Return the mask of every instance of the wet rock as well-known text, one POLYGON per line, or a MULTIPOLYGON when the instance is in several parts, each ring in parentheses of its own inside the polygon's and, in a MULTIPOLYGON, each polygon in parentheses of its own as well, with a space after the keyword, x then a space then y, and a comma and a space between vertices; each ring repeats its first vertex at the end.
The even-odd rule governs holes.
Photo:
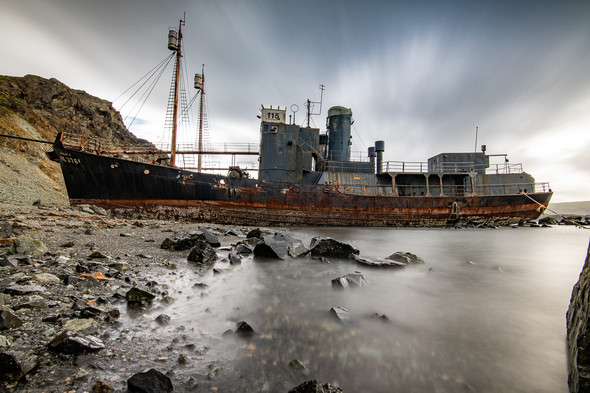
POLYGON ((246 255, 251 254, 253 253, 253 249, 247 244, 243 243, 240 243, 235 246, 234 251, 239 255, 246 255))
POLYGON ((387 259, 374 258, 362 257, 354 254, 353 259, 358 263, 367 266, 383 268, 403 268, 407 265, 405 263, 387 259))
POLYGON ((556 219, 552 217, 546 216, 547 217, 542 217, 542 218, 538 220, 538 223, 542 225, 557 225, 558 223, 556 219))
POLYGON ((306 254, 308 251, 300 240, 296 239, 287 233, 277 232, 272 235, 264 235, 261 242, 257 244, 254 249, 254 255, 263 257, 285 259, 288 255, 294 258, 306 254))
POLYGON ((4 293, 10 295, 21 296, 44 292, 45 288, 40 286, 34 285, 12 285, 4 288, 4 293))
POLYGON ((311 257, 322 257, 345 258, 351 258, 355 255, 359 255, 359 250, 348 244, 340 242, 328 237, 323 238, 315 237, 311 241, 310 247, 311 257))
POLYGON ((244 235, 242 231, 239 229, 234 228, 227 230, 225 233, 226 236, 235 236, 237 237, 242 236, 244 235))
POLYGON ((332 280, 331 282, 333 288, 349 288, 362 287, 367 284, 366 280, 363 274, 357 271, 346 275, 332 280))
POLYGON ((127 382, 127 388, 129 393, 162 393, 173 392, 173 386, 170 378, 155 369, 151 369, 143 373, 138 373, 129 378, 127 382))
POLYGON ((373 314, 372 318, 380 321, 386 323, 391 323, 391 320, 384 314, 380 314, 376 313, 374 314, 373 314))
POLYGON ((200 230, 203 234, 206 242, 210 244, 212 247, 217 248, 221 246, 221 244, 217 236, 210 231, 209 229, 205 228, 200 228, 200 230))
POLYGON ((89 319, 81 318, 83 319, 75 319, 67 320, 64 324, 62 328, 59 333, 68 331, 78 333, 93 334, 98 331, 98 325, 96 321, 89 319))
MULTIPOLYGON (((10 384, 18 381, 25 375, 35 369, 39 366, 39 360, 36 356, 18 352, 12 353, 0 352, 0 381, 7 382, 10 384)), ((0 385, 0 391, 2 388, 0 385)))
POLYGON ((583 392, 590 392, 590 376, 587 370, 590 369, 590 306, 588 299, 590 296, 590 246, 589 246, 586 259, 578 281, 573 288, 569 306, 566 314, 567 330, 568 382, 570 392, 574 393, 583 392))
POLYGON ((344 391, 338 387, 332 385, 328 383, 321 383, 316 380, 311 380, 305 382, 290 390, 288 393, 341 393, 344 391))
POLYGON ((190 249, 194 247, 198 243, 202 242, 206 242, 205 234, 201 231, 190 231, 168 237, 164 240, 160 247, 163 249, 168 249, 172 251, 181 251, 190 249))
POLYGON ((33 295, 29 297, 28 301, 22 303, 15 307, 15 309, 20 309, 24 308, 29 309, 44 309, 48 308, 48 305, 44 297, 37 295, 33 295))
POLYGON ((135 302, 139 303, 144 302, 149 302, 155 298, 155 295, 147 291, 137 287, 133 287, 128 291, 126 292, 125 297, 128 302, 135 302))
POLYGON ((425 263, 423 259, 414 254, 407 252, 395 252, 395 253, 387 257, 386 259, 388 259, 406 264, 423 264, 425 263))
POLYGON ((247 233, 246 238, 262 238, 263 234, 264 234, 262 230, 258 228, 256 228, 251 230, 247 233))
POLYGON ((6 310, 2 310, 0 313, 0 330, 11 329, 17 328, 23 325, 23 322, 15 315, 10 311, 6 310))
POLYGON ((105 348, 104 344, 99 338, 89 335, 83 335, 79 333, 71 331, 62 331, 55 336, 48 345, 50 348, 57 352, 74 355, 78 355, 80 354, 99 351, 105 348))
POLYGON ((217 255, 215 251, 211 245, 204 241, 201 241, 194 246, 191 250, 187 258, 188 261, 194 262, 200 265, 207 266, 212 266, 217 259, 217 255))
POLYGON ((47 247, 43 242, 26 236, 19 236, 14 239, 12 251, 13 254, 21 254, 30 255, 35 254, 42 255, 49 251, 47 247))
POLYGON ((232 251, 228 254, 228 258, 231 265, 241 264, 241 258, 236 252, 232 251))
POLYGON ((159 314, 155 319, 156 322, 161 325, 166 325, 170 323, 170 316, 169 316, 165 314, 159 314))
POLYGON ((246 322, 245 321, 241 321, 237 323, 237 328, 235 334, 239 336, 247 338, 253 336, 255 332, 254 331, 252 327, 246 322))
POLYGON ((350 315, 349 310, 343 307, 335 306, 337 307, 332 307, 330 310, 330 314, 334 317, 340 322, 342 323, 350 321, 350 315))

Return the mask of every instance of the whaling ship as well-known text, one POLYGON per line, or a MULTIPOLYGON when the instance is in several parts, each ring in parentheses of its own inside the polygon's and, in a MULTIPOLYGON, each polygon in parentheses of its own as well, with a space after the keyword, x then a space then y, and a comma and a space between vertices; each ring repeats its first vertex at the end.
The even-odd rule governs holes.
MULTIPOLYGON (((483 146, 481 152, 443 153, 430 158, 427 163, 386 162, 383 158, 386 143, 378 140, 363 160, 351 160, 351 134, 352 112, 349 108, 338 106, 328 109, 327 130, 298 125, 286 120, 286 108, 262 106, 260 110, 260 135, 258 179, 251 178, 239 167, 231 167, 227 175, 203 173, 200 162, 197 169, 189 170, 176 167, 176 123, 178 96, 178 80, 174 89, 174 123, 170 150, 163 152, 167 159, 156 164, 127 158, 132 152, 106 152, 97 147, 83 146, 69 142, 64 134, 58 134, 49 156, 60 163, 71 204, 90 204, 112 209, 129 208, 182 216, 198 221, 247 225, 414 226, 442 226, 462 224, 507 224, 536 219, 548 204, 553 193, 547 183, 538 183, 518 165, 504 163, 492 166, 483 146)), ((177 71, 180 63, 183 19, 177 29, 169 33, 169 48, 175 52, 177 71)), ((196 88, 202 88, 203 75, 198 75, 196 88)), ((195 154, 205 154, 200 143, 195 154)))

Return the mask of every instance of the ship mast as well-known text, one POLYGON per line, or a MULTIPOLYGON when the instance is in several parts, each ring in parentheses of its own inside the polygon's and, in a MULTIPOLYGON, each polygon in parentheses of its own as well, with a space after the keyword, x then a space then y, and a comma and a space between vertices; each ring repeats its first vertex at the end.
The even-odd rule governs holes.
MULTIPOLYGON (((204 104, 205 86, 204 63, 202 66, 201 81, 200 88, 201 92, 200 96, 199 119, 199 130, 198 151, 201 153, 203 150, 203 126, 204 104)), ((198 172, 200 173, 202 169, 202 154, 198 154, 198 172)))
POLYGON ((174 77, 174 93, 173 120, 171 136, 171 143, 170 166, 175 166, 176 152, 177 129, 178 105, 179 88, 180 80, 179 76, 180 72, 180 63, 182 55, 181 50, 182 33, 181 31, 182 27, 186 22, 181 18, 179 22, 178 35, 176 49, 176 61, 174 77))

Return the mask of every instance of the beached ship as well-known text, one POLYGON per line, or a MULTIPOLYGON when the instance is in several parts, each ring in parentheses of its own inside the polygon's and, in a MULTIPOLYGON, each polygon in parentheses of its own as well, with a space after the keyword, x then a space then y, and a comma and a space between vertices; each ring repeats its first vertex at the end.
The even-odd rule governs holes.
MULTIPOLYGON (((195 171, 176 167, 175 123, 170 151, 150 152, 164 155, 166 159, 153 163, 128 158, 139 152, 129 151, 108 152, 96 146, 73 143, 63 133, 57 136, 50 157, 60 163, 71 204, 91 204, 110 209, 129 208, 190 218, 196 221, 249 225, 421 226, 441 226, 461 224, 507 224, 536 219, 548 204, 553 193, 547 183, 539 183, 519 165, 510 164, 506 158, 502 164, 490 165, 490 157, 483 146, 481 152, 441 153, 422 163, 411 163, 384 161, 385 142, 378 141, 368 149, 366 158, 358 160, 351 160, 351 135, 352 109, 338 106, 328 109, 327 130, 298 125, 286 120, 286 108, 262 106, 260 110, 260 135, 258 177, 253 179, 240 167, 231 167, 226 175, 203 173, 200 163, 195 171)), ((175 52, 179 69, 183 20, 178 29, 169 35, 169 48, 175 52)), ((174 101, 174 117, 177 117, 178 87, 176 83, 174 101)), ((200 143, 194 154, 206 154, 200 143)), ((203 78, 200 74, 197 79, 200 84, 203 78)))

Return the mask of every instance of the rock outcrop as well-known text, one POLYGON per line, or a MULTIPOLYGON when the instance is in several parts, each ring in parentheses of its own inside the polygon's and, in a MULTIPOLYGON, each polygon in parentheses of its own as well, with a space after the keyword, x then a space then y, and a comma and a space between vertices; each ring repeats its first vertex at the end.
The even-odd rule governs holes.
MULTIPOLYGON (((137 138, 127 130, 119 113, 113 108, 111 103, 93 96, 84 91, 72 89, 55 79, 47 79, 32 75, 22 77, 0 76, 0 134, 52 142, 59 131, 81 134, 86 138, 98 139, 104 148, 128 148, 134 146, 153 146, 147 141, 137 138)), ((59 165, 45 157, 49 145, 40 143, 0 137, 0 185, 0 201, 22 204, 31 204, 40 199, 43 203, 68 204, 67 197, 59 165)))
POLYGON ((573 289, 569 307, 567 313, 567 338, 568 360, 568 381, 570 392, 577 393, 590 392, 590 306, 589 302, 590 296, 590 245, 584 266, 579 278, 573 289))

